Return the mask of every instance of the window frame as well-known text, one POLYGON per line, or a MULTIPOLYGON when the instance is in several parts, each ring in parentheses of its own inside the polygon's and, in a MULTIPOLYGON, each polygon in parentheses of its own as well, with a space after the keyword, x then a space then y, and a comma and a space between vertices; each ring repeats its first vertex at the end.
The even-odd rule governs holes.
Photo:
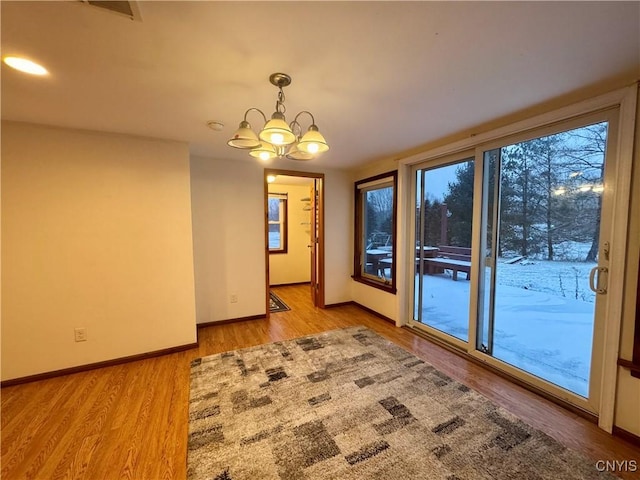
POLYGON ((267 228, 268 234, 270 225, 280 225, 280 246, 277 248, 273 248, 268 245, 269 254, 286 254, 288 251, 288 197, 286 193, 268 192, 267 203, 267 228), (279 214, 280 221, 273 221, 269 220, 268 212, 271 199, 277 199, 279 202, 280 216, 279 214))
POLYGON ((354 263, 353 280, 395 295, 397 291, 396 283, 397 275, 397 223, 398 201, 398 171, 394 170, 356 181, 354 185, 354 218, 355 222, 354 231, 354 263), (382 280, 374 275, 365 272, 366 263, 364 259, 364 222, 365 218, 364 211, 364 194, 376 189, 392 187, 393 191, 392 198, 392 208, 391 227, 392 235, 390 252, 392 263, 390 270, 390 280, 382 280), (367 186, 370 182, 374 185, 367 186), (388 182, 383 181, 388 178, 388 182))

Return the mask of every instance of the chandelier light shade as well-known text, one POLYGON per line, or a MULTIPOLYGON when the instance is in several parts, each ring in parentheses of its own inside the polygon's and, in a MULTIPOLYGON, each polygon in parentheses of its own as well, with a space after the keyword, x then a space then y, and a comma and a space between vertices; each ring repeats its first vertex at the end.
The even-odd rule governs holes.
POLYGON ((269 160, 278 156, 277 152, 272 144, 264 142, 257 147, 251 149, 249 153, 252 156, 261 160, 265 161, 269 160))
POLYGON ((287 159, 302 161, 312 160, 314 157, 314 155, 303 151, 299 149, 297 142, 296 144, 292 145, 288 152, 286 154, 287 159))
POLYGON ((238 130, 234 134, 234 136, 226 143, 230 146, 243 149, 254 148, 259 147, 261 142, 258 137, 255 133, 251 128, 250 124, 244 119, 240 124, 238 130))
POLYGON ((301 138, 297 146, 299 150, 313 155, 314 154, 323 153, 329 149, 325 139, 319 131, 316 125, 312 124, 305 135, 301 138))
POLYGON ((268 121, 265 114, 261 110, 252 107, 247 110, 235 133, 227 143, 231 147, 248 150, 251 156, 266 161, 276 157, 285 157, 289 159, 302 161, 311 160, 329 149, 328 144, 316 125, 313 115, 307 111, 302 111, 297 114, 292 122, 288 124, 285 117, 286 108, 284 104, 285 100, 283 88, 291 84, 291 77, 283 73, 274 73, 269 78, 271 83, 279 89, 274 113, 268 121), (247 116, 252 110, 260 113, 264 121, 264 126, 258 135, 253 130, 247 120, 247 116), (306 114, 311 118, 311 123, 306 133, 302 135, 302 127, 297 119, 306 114))
POLYGON ((289 126, 286 122, 283 115, 280 116, 283 118, 276 118, 277 111, 265 125, 259 135, 260 139, 275 145, 288 145, 293 143, 296 141, 296 137, 289 126))

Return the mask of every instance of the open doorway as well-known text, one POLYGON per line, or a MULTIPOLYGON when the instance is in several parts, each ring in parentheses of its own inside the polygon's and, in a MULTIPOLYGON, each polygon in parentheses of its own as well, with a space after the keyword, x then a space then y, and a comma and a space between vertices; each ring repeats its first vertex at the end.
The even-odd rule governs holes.
POLYGON ((267 316, 272 312, 271 306, 273 302, 270 290, 271 286, 280 286, 296 284, 308 284, 310 297, 314 306, 324 308, 324 174, 283 170, 265 169, 264 177, 266 294, 267 316))

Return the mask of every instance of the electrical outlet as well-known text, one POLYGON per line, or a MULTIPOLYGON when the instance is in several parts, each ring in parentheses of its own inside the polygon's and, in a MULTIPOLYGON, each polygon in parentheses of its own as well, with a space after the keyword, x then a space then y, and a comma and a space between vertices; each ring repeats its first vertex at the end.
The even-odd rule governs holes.
POLYGON ((230 303, 238 303, 238 295, 236 294, 231 294, 230 297, 230 303))
POLYGON ((86 328, 82 327, 74 329, 75 339, 76 342, 80 342, 87 341, 87 332, 86 328))

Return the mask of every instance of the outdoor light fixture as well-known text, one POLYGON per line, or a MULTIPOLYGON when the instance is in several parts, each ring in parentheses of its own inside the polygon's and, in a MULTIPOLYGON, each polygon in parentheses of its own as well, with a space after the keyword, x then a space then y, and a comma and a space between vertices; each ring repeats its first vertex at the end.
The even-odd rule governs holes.
POLYGON ((227 143, 231 147, 249 150, 250 155, 265 161, 277 157, 284 157, 293 160, 310 160, 329 149, 325 139, 316 126, 314 117, 309 111, 300 111, 288 125, 285 118, 285 97, 283 88, 291 84, 291 77, 283 73, 274 73, 269 78, 270 82, 279 89, 274 113, 268 121, 265 114, 259 109, 251 107, 245 112, 243 121, 240 122, 238 129, 227 143), (264 126, 257 136, 247 120, 247 115, 252 111, 260 112, 264 121, 264 126), (302 114, 307 114, 311 119, 311 124, 305 134, 298 120, 302 114))

